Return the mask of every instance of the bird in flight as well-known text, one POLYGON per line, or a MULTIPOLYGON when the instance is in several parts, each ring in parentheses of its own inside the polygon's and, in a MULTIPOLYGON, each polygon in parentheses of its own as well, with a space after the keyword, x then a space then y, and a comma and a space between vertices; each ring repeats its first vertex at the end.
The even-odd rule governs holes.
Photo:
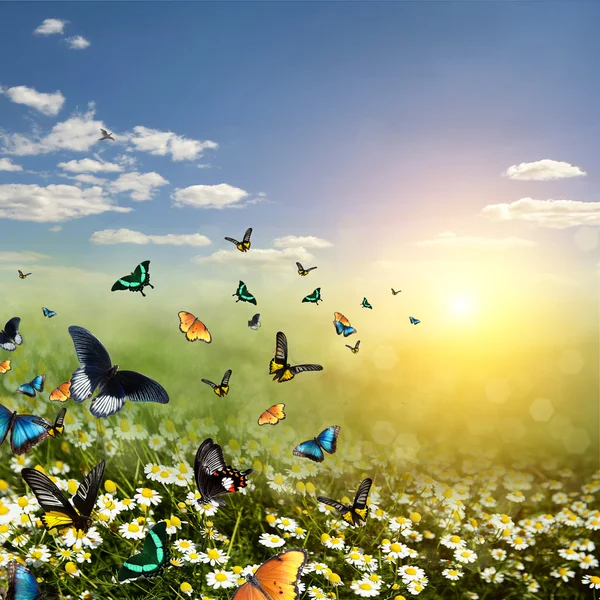
POLYGON ((113 137, 112 138, 112 133, 108 133, 107 130, 101 128, 102 136, 98 141, 108 140, 115 141, 113 137))

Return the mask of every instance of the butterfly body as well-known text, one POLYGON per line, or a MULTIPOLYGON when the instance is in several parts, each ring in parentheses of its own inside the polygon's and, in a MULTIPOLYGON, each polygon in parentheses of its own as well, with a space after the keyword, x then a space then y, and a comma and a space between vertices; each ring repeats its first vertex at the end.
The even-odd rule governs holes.
POLYGON ((17 345, 21 345, 23 341, 21 335, 18 331, 21 319, 18 317, 14 317, 5 324, 4 329, 0 333, 0 348, 9 351, 14 351, 17 345))
POLYGON ((8 580, 8 591, 6 597, 7 600, 47 600, 47 598, 41 591, 36 578, 27 568, 16 561, 12 560, 7 564, 8 580))
POLYGON ((202 379, 201 381, 209 385, 217 396, 222 397, 226 396, 229 391, 229 380, 233 370, 228 370, 224 373, 220 386, 207 379, 202 379))
POLYGON ((352 334, 358 331, 354 328, 353 328, 347 318, 342 314, 338 312, 334 312, 334 324, 337 334, 339 335, 343 334, 344 337, 347 337, 352 334))
POLYGON ((359 352, 360 340, 358 340, 353 348, 352 346, 351 346, 347 344, 345 346, 351 350, 351 352, 355 354, 359 352))
POLYGON ((307 560, 307 553, 304 549, 294 548, 280 553, 267 560, 257 569, 256 573, 248 575, 245 583, 240 586, 232 596, 231 600, 296 600, 300 597, 299 583, 303 568, 307 560))
POLYGON ((298 274, 301 276, 306 276, 310 273, 309 272, 317 268, 316 266, 306 269, 303 267, 301 263, 297 262, 296 261, 296 265, 298 270, 298 274))
POLYGON ((248 321, 248 327, 253 330, 257 330, 261 325, 260 318, 260 314, 258 313, 253 316, 251 320, 248 321))
POLYGON ((318 305, 319 301, 322 301, 321 293, 320 292, 321 288, 320 287, 315 289, 312 293, 304 297, 302 301, 304 303, 308 302, 309 303, 313 303, 317 305, 318 305))
POLYGON ((393 288, 391 288, 392 294, 395 295, 396 295, 402 291, 400 290, 395 291, 393 288))
POLYGON ((242 472, 226 464, 223 455, 222 448, 208 437, 199 447, 196 454, 194 465, 194 473, 197 486, 201 496, 201 503, 215 502, 221 506, 226 504, 220 497, 225 494, 236 492, 247 485, 247 478, 254 470, 248 469, 242 472))
POLYGON ((20 270, 18 270, 19 277, 20 279, 24 279, 33 273, 24 273, 20 270))
POLYGON ((251 245, 250 239, 252 232, 252 228, 248 228, 245 233, 241 242, 238 241, 233 238, 229 237, 225 237, 224 239, 234 244, 240 252, 246 252, 250 249, 251 245))
POLYGON ((341 426, 331 426, 322 431, 319 435, 311 440, 305 441, 300 444, 292 451, 293 455, 310 459, 315 462, 323 462, 325 456, 324 452, 334 454, 337 449, 337 440, 341 426))
POLYGON ((364 308, 372 309, 373 308, 371 304, 368 301, 366 297, 364 297, 362 302, 361 305, 364 308))
POLYGON ((236 302, 242 301, 257 305, 256 297, 249 292, 247 287, 245 283, 240 280, 236 292, 231 296, 237 296, 236 302))
POLYGON ((273 381, 284 382, 293 379, 296 374, 307 371, 319 371, 323 370, 323 366, 316 364, 306 364, 291 366, 288 360, 288 351, 287 338, 283 332, 276 333, 276 344, 275 357, 270 361, 269 370, 269 374, 274 374, 273 381))
POLYGON ((16 393, 22 394, 32 398, 36 396, 36 392, 43 393, 46 376, 45 374, 39 375, 29 382, 21 385, 16 391, 16 393))
POLYGON ((51 318, 55 316, 56 316, 57 313, 45 307, 42 307, 43 315, 46 317, 51 318))
POLYGON ((360 483, 355 496, 352 506, 349 506, 326 497, 320 496, 316 497, 318 501, 334 507, 341 515, 344 520, 348 523, 355 526, 359 525, 366 520, 367 512, 367 502, 368 496, 372 483, 372 479, 367 478, 360 483))
POLYGON ((129 275, 124 276, 117 280, 112 286, 111 291, 128 290, 132 292, 140 292, 143 297, 145 297, 143 290, 146 286, 154 289, 154 286, 150 283, 149 268, 150 261, 148 260, 139 264, 133 272, 129 275))
POLYGON ((97 338, 84 328, 71 325, 68 329, 74 344, 78 359, 82 366, 75 370, 71 378, 70 394, 72 399, 80 403, 91 397, 98 388, 98 393, 93 399, 90 406, 90 413, 99 418, 105 418, 118 412, 124 407, 126 398, 134 402, 157 402, 161 404, 169 403, 169 396, 162 386, 152 379, 134 371, 120 370, 117 364, 113 366, 108 352, 97 338))
POLYGON ((93 521, 91 517, 104 476, 105 466, 104 459, 94 467, 86 476, 80 484, 76 494, 70 502, 63 493, 46 475, 35 469, 29 468, 22 469, 21 474, 24 480, 32 490, 45 513, 41 516, 42 522, 47 530, 57 529, 61 530, 73 526, 76 530, 86 533, 89 529, 93 521))
POLYGON ((281 403, 273 405, 263 412, 258 419, 258 425, 275 425, 286 418, 285 410, 284 412, 285 405, 284 403, 281 403))
POLYGON ((166 567, 169 565, 170 557, 170 552, 167 544, 166 521, 161 521, 153 526, 148 532, 145 539, 142 552, 131 557, 127 560, 119 570, 118 577, 119 582, 136 579, 142 577, 148 579, 161 575, 166 567))
POLYGON ((409 318, 411 324, 416 325, 420 323, 421 322, 420 320, 415 318, 411 316, 409 318))

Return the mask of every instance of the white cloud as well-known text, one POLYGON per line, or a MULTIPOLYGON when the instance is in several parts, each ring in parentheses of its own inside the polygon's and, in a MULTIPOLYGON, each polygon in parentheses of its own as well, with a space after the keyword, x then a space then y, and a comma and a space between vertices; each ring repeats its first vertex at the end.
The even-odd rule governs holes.
POLYGON ((62 226, 58 225, 56 226, 54 226, 50 228, 49 227, 49 231, 54 232, 60 232, 62 230, 62 226))
POLYGON ((120 244, 124 243, 137 244, 154 244, 158 245, 191 246, 201 247, 211 244, 211 240, 207 237, 198 233, 194 234, 185 234, 147 235, 143 233, 127 229, 106 229, 108 230, 97 231, 92 234, 90 241, 95 244, 104 245, 120 244))
POLYGON ((206 257, 198 256, 194 257, 194 262, 201 264, 229 265, 242 266, 287 267, 297 261, 304 263, 309 263, 315 258, 304 248, 297 247, 295 248, 286 248, 281 250, 269 249, 252 249, 247 253, 241 253, 236 250, 220 250, 206 257))
POLYGON ((100 128, 106 128, 103 122, 94 120, 94 108, 83 114, 75 114, 65 121, 55 124, 47 136, 34 135, 30 137, 22 134, 0 134, 0 138, 4 144, 6 153, 18 155, 36 155, 63 150, 67 150, 83 152, 88 151, 91 146, 97 142, 100 135, 100 128))
POLYGON ((70 49, 80 50, 89 47, 91 44, 87 39, 80 35, 76 35, 65 39, 68 44, 70 49))
POLYGON ((19 165, 15 164, 8 158, 0 158, 0 171, 9 171, 14 172, 23 171, 23 168, 19 165))
POLYGON ((133 210, 130 208, 120 207, 113 204, 104 195, 100 187, 93 187, 85 189, 70 185, 51 185, 45 186, 17 184, 0 185, 0 217, 14 220, 38 222, 58 222, 111 211, 124 213, 133 210))
POLYGON ((28 106, 38 111, 47 116, 56 116, 60 111, 65 101, 65 98, 60 91, 49 93, 39 92, 35 89, 24 86, 16 86, 8 88, 1 89, 2 93, 8 97, 12 102, 28 106))
POLYGON ((123 192, 130 192, 130 198, 135 201, 143 201, 150 200, 156 192, 156 188, 166 185, 170 183, 156 172, 142 173, 136 172, 124 173, 116 180, 110 186, 111 191, 118 193, 123 192))
POLYGON ((164 156, 170 154, 173 161, 195 160, 200 157, 205 149, 214 149, 218 148, 218 144, 209 140, 203 141, 189 139, 170 132, 166 132, 141 126, 135 126, 132 133, 127 134, 128 139, 134 146, 136 150, 156 155, 164 156))
POLYGON ((61 169, 76 173, 95 173, 104 172, 108 173, 113 172, 123 172, 123 167, 118 164, 85 158, 81 160, 73 160, 66 162, 59 163, 58 165, 61 169))
POLYGON ((273 240, 272 245, 276 248, 292 248, 296 247, 313 248, 322 248, 333 247, 332 243, 324 239, 311 236, 299 236, 290 235, 278 238, 273 240))
POLYGON ((49 256, 45 254, 40 253, 31 251, 23 251, 21 252, 0 252, 0 263, 5 263, 9 262, 22 264, 23 263, 30 263, 49 258, 49 256))
POLYGON ((178 189, 171 196, 176 207, 191 206, 198 208, 206 208, 221 209, 235 206, 239 206, 239 202, 248 196, 248 192, 224 183, 214 185, 194 185, 186 188, 178 189))
POLYGON ((452 232, 447 231, 439 234, 433 239, 416 242, 414 245, 421 247, 434 246, 457 247, 472 247, 476 246, 483 247, 499 247, 504 248, 527 247, 534 247, 539 244, 533 241, 515 237, 493 238, 474 236, 460 236, 452 232))
POLYGON ((42 35, 63 34, 64 27, 69 21, 54 18, 50 18, 44 20, 41 25, 40 25, 34 30, 34 34, 42 35))
POLYGON ((484 207, 480 215, 490 219, 500 221, 523 221, 541 227, 560 229, 585 225, 600 225, 600 202, 588 202, 568 200, 537 200, 530 198, 523 198, 515 202, 490 205, 484 207))
POLYGON ((578 167, 565 162, 548 159, 544 159, 537 161, 510 166, 504 174, 511 179, 518 180, 542 181, 569 178, 579 176, 585 176, 587 173, 578 167))
POLYGON ((81 183, 92 185, 104 186, 108 179, 98 177, 90 174, 80 174, 71 177, 66 175, 70 179, 75 180, 81 183))

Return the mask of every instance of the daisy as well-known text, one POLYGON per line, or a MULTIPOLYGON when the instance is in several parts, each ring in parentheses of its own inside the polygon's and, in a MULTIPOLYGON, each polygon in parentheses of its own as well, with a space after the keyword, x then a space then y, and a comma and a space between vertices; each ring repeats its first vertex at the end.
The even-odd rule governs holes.
POLYGON ((424 570, 418 567, 413 566, 409 565, 399 567, 397 572, 401 577, 404 583, 407 584, 412 581, 421 580, 425 575, 424 570))
POLYGON ((158 451, 164 448, 166 444, 166 442, 163 437, 157 434, 154 434, 148 438, 147 442, 148 446, 151 450, 158 451))
POLYGON ((209 548, 206 553, 200 553, 201 561, 206 564, 207 563, 212 566, 226 564, 228 560, 228 556, 221 550, 213 548, 209 548))
POLYGON ((350 587, 355 594, 361 597, 374 597, 379 595, 380 593, 381 584, 372 582, 368 580, 363 579, 352 583, 350 587))
POLYGON ((284 531, 291 532, 295 531, 298 527, 298 523, 294 519, 284 518, 279 518, 274 522, 274 526, 284 531))
POLYGON ((46 545, 41 545, 37 547, 33 547, 27 552, 26 559, 26 563, 34 567, 39 567, 43 563, 48 562, 51 556, 50 552, 46 545))
POLYGON ((229 571, 219 570, 207 574, 206 579, 208 585, 214 589, 234 587, 237 583, 238 577, 233 573, 229 571))
POLYGON ((162 434, 163 438, 169 441, 174 441, 179 435, 176 429, 175 425, 173 421, 169 419, 163 419, 159 426, 159 432, 162 434))
POLYGON ((580 553, 580 560, 579 567, 582 569, 595 568, 599 566, 599 561, 591 554, 580 553))
POLYGON ((278 492, 285 492, 289 491, 289 486, 286 481, 284 476, 280 474, 270 475, 268 472, 267 476, 268 482, 268 486, 278 492))
POLYGON ((285 545, 285 540, 282 538, 280 536, 266 533, 263 533, 259 538, 259 543, 267 547, 272 548, 276 548, 285 545))
POLYGON ((184 556, 184 560, 189 563, 194 564, 201 562, 205 562, 203 561, 202 560, 202 556, 194 550, 187 552, 184 556))
POLYGON ((595 589, 600 589, 600 578, 599 576, 591 575, 585 575, 581 580, 584 585, 588 585, 590 588, 595 589))
POLYGON ((446 547, 453 549, 461 549, 465 547, 465 542, 457 535, 452 535, 448 534, 441 538, 440 543, 446 547))
POLYGON ((395 560, 400 559, 407 557, 410 553, 410 549, 405 545, 401 543, 397 542, 393 542, 386 540, 380 546, 381 550, 391 558, 395 560))
POLYGON ((119 526, 119 532, 124 539, 143 539, 146 534, 144 527, 139 525, 138 521, 131 521, 133 522, 123 524, 119 526))
POLYGON ((460 579, 464 574, 464 572, 460 570, 447 568, 442 571, 442 575, 448 579, 454 581, 456 581, 460 579))
POLYGON ((567 582, 575 576, 575 571, 569 570, 565 567, 561 567, 550 572, 551 576, 562 579, 565 582, 567 582))
POLYGON ((114 428, 113 433, 118 439, 127 440, 132 440, 136 438, 136 433, 134 429, 130 420, 126 418, 121 418, 118 423, 118 425, 114 428))
POLYGON ((174 542, 174 546, 182 553, 188 553, 196 550, 195 544, 191 540, 183 539, 179 539, 174 542))
POLYGON ((474 563, 477 559, 477 554, 471 550, 463 548, 464 549, 456 549, 454 553, 454 558, 458 561, 466 564, 470 563, 474 563))
POLYGON ((526 499, 523 493, 519 490, 514 490, 507 494, 506 497, 507 499, 513 502, 520 503, 525 501, 526 499))
POLYGON ((134 499, 138 502, 139 505, 145 506, 158 505, 162 499, 160 495, 155 491, 148 488, 137 488, 136 490, 138 493, 134 495, 134 499))
POLYGON ((327 548, 334 549, 343 550, 345 546, 344 538, 336 537, 328 537, 323 543, 327 548))

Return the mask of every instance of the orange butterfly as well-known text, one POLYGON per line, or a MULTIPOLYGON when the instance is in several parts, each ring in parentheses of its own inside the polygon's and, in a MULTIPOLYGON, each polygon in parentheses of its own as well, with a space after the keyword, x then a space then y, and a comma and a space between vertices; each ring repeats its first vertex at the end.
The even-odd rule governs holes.
POLYGON ((272 425, 276 425, 281 420, 285 419, 286 415, 284 411, 285 404, 281 403, 272 406, 262 413, 258 420, 258 425, 263 425, 267 424, 272 425))
POLYGON ((207 343, 211 343, 212 337, 209 331, 203 323, 192 314, 188 312, 182 311, 178 313, 180 324, 179 328, 186 336, 187 341, 193 342, 199 340, 207 343))
POLYGON ((11 370, 11 362, 10 360, 6 360, 2 362, 0 362, 0 374, 4 374, 9 371, 11 370))
POLYGON ((65 402, 71 397, 70 392, 71 382, 69 381, 64 383, 63 383, 56 388, 51 393, 49 397, 50 401, 54 401, 65 402))
POLYGON ((300 593, 298 587, 302 569, 307 561, 307 553, 302 549, 295 548, 279 553, 266 561, 258 568, 255 574, 246 576, 247 582, 237 589, 230 600, 298 600, 300 593))

